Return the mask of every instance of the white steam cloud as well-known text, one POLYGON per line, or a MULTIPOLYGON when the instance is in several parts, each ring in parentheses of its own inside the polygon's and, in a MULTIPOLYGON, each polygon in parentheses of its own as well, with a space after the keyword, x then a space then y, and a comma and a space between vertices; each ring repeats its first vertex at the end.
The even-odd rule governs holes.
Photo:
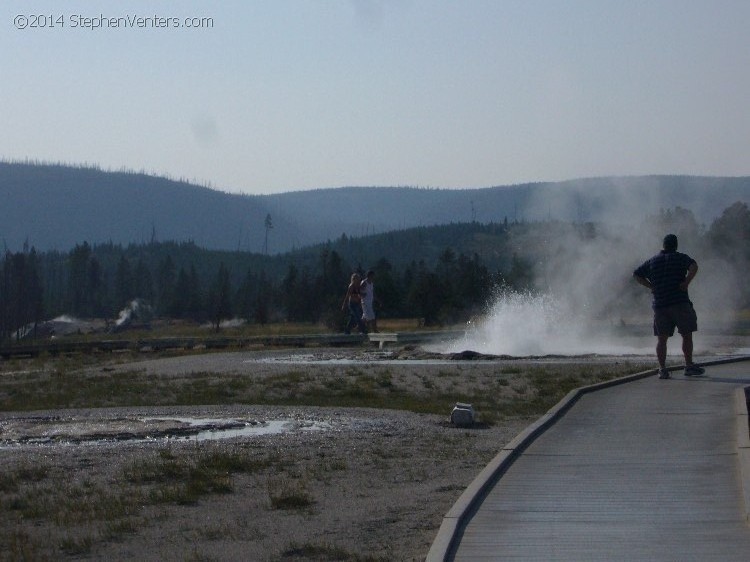
POLYGON ((502 291, 483 318, 469 324, 465 337, 451 343, 446 351, 457 352, 469 349, 482 353, 520 357, 531 356, 603 354, 607 355, 640 354, 650 353, 653 347, 647 338, 627 333, 626 325, 615 326, 606 320, 591 318, 589 309, 577 309, 566 296, 549 293, 502 291))
MULTIPOLYGON (((649 206, 649 201, 629 199, 623 190, 607 205, 606 222, 593 224, 548 221, 537 230, 548 239, 537 239, 527 248, 519 248, 519 256, 533 261, 537 286, 531 291, 516 292, 500 289, 485 314, 470 323, 465 337, 448 345, 447 353, 468 350, 497 355, 528 356, 599 354, 653 354, 651 293, 632 280, 632 270, 659 251, 666 228, 646 219, 646 215, 658 215, 660 209, 649 206), (540 254, 532 255, 536 246, 544 249, 540 254)), ((698 262, 699 272, 690 288, 690 295, 699 317, 699 332, 696 336, 696 353, 702 349, 700 335, 728 327, 735 311, 738 281, 732 274, 733 268, 718 261, 695 229, 682 231, 670 228, 679 238, 679 251, 686 253, 698 262)), ((587 191, 571 190, 568 196, 536 203, 537 209, 546 204, 550 215, 565 209, 568 213, 578 205, 578 198, 586 196, 587 191)), ((669 355, 682 354, 678 336, 669 343, 669 355)))

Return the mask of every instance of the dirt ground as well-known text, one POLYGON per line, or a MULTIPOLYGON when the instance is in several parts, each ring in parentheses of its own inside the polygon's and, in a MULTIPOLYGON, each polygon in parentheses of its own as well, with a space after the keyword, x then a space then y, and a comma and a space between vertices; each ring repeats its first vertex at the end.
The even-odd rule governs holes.
MULTIPOLYGON (((151 415, 229 416, 323 422, 330 428, 318 430, 293 429, 282 434, 202 442, 184 439, 168 443, 46 446, 5 449, 2 454, 2 470, 7 473, 24 467, 47 466, 49 473, 62 476, 69 495, 86 495, 93 489, 104 497, 90 499, 91 503, 113 501, 118 493, 128 495, 127 466, 157 461, 166 449, 171 458, 186 459, 210 451, 272 460, 252 472, 232 474, 230 493, 210 494, 188 504, 134 504, 124 532, 110 530, 104 515, 102 519, 59 527, 54 519, 31 528, 17 523, 16 553, 28 552, 32 559, 55 559, 61 551, 85 560, 423 560, 446 512, 482 467, 528 423, 517 419, 497 427, 467 430, 449 426, 442 417, 390 411, 302 408, 271 409, 244 407, 228 409, 186 409, 142 412, 151 415), (273 506, 274 488, 282 496, 286 487, 290 501, 289 507, 273 506)), ((110 415, 135 415, 133 411, 110 415)))

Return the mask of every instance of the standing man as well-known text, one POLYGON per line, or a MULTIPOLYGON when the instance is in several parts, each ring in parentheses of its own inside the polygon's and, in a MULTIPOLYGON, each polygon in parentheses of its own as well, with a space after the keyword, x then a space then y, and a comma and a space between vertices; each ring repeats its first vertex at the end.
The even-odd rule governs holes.
POLYGON ((632 273, 636 281, 652 291, 654 316, 653 326, 654 334, 657 338, 656 354, 659 365, 659 379, 668 379, 670 375, 666 367, 667 341, 674 333, 675 326, 682 337, 682 349, 685 360, 685 376, 697 376, 703 374, 706 370, 692 362, 693 344, 692 333, 697 331, 697 315, 689 298, 687 288, 699 270, 696 261, 687 255, 676 251, 679 243, 675 234, 669 234, 664 238, 662 251, 645 262, 632 273))

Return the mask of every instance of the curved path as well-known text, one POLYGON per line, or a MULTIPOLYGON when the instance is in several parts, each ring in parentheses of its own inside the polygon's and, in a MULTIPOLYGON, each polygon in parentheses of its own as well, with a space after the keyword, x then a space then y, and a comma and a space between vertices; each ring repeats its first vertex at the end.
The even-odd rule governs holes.
POLYGON ((677 369, 668 381, 653 376, 635 375, 627 383, 594 390, 590 387, 570 396, 553 411, 507 446, 474 482, 447 515, 428 556, 427 561, 552 560, 750 561, 750 526, 748 522, 750 444, 744 387, 750 385, 750 361, 739 361, 709 366, 705 377, 687 378, 677 369))

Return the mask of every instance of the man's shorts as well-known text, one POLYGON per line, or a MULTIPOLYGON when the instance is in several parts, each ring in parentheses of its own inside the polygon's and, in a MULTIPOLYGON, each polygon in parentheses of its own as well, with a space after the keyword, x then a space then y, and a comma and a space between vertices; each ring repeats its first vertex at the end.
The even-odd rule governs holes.
POLYGON ((691 302, 685 302, 661 308, 654 309, 654 319, 653 328, 655 336, 663 335, 674 336, 675 326, 680 334, 685 334, 697 331, 697 315, 691 302))

